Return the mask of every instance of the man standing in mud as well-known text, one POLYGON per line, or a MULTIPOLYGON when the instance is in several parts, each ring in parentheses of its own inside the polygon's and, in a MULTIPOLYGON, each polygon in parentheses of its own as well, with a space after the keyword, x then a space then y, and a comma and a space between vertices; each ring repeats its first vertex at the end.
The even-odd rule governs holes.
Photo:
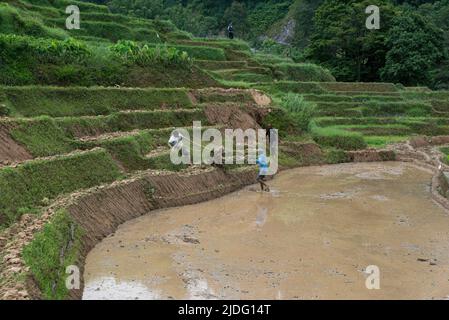
POLYGON ((257 181, 258 181, 261 187, 261 191, 264 191, 269 192, 270 190, 268 186, 265 182, 267 173, 268 173, 268 162, 265 153, 263 149, 259 149, 259 155, 256 162, 258 164, 259 168, 259 172, 257 177, 257 181))

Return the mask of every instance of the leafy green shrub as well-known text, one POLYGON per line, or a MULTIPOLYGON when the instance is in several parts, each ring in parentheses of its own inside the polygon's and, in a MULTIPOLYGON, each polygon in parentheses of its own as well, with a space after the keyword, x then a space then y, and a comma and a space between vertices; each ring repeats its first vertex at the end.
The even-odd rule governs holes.
POLYGON ((282 107, 292 114, 296 124, 301 131, 305 132, 309 130, 309 126, 312 119, 314 117, 316 105, 313 103, 305 101, 304 97, 302 95, 291 93, 286 94, 288 95, 283 96, 281 103, 282 107))
POLYGON ((67 276, 66 271, 67 266, 77 264, 81 248, 81 238, 84 231, 73 221, 68 212, 64 210, 60 210, 54 214, 49 223, 44 226, 43 230, 37 233, 31 243, 24 248, 22 253, 25 263, 30 269, 30 271, 42 292, 44 299, 63 299, 67 297, 68 293, 65 281, 67 276))
POLYGON ((278 132, 281 137, 285 137, 289 135, 294 135, 299 133, 299 129, 294 118, 293 118, 292 114, 288 113, 287 111, 280 108, 275 108, 263 119, 262 123, 265 127, 269 125, 278 130, 278 132))
POLYGON ((9 60, 10 59, 18 60, 18 55, 30 55, 37 60, 41 62, 52 63, 61 63, 78 62, 83 60, 90 56, 91 52, 86 45, 79 41, 72 38, 61 40, 35 38, 27 36, 9 35, 0 35, 0 45, 2 58, 9 60))
POLYGON ((365 149, 367 146, 362 134, 354 132, 347 131, 331 127, 323 128, 312 124, 312 137, 318 144, 329 147, 333 147, 338 149, 349 150, 365 149))
POLYGON ((165 45, 158 45, 154 47, 151 46, 138 44, 132 41, 124 40, 120 40, 114 45, 110 47, 110 50, 117 56, 129 64, 136 64, 142 66, 154 65, 155 64, 172 65, 186 67, 192 67, 192 60, 187 53, 188 52, 178 50, 174 47, 169 47, 165 45))
POLYGON ((6 104, 0 103, 0 116, 6 116, 10 115, 11 111, 11 110, 6 104))
POLYGON ((147 45, 136 51, 134 55, 121 52, 127 59, 116 59, 117 55, 112 52, 103 44, 89 47, 81 41, 69 39, 63 41, 10 35, 0 35, 0 84, 10 85, 29 85, 33 84, 66 86, 70 85, 89 86, 98 85, 111 86, 120 85, 126 87, 163 87, 167 86, 176 87, 194 87, 216 86, 217 82, 212 77, 193 66, 189 55, 171 47, 147 45), (151 62, 151 68, 147 67, 151 62))
POLYGON ((0 59, 2 62, 0 65, 0 82, 8 85, 33 84, 41 74, 38 70, 40 66, 48 64, 56 64, 63 65, 72 63, 78 64, 86 60, 92 54, 86 45, 74 39, 58 40, 35 38, 27 36, 7 35, 0 35, 0 59))

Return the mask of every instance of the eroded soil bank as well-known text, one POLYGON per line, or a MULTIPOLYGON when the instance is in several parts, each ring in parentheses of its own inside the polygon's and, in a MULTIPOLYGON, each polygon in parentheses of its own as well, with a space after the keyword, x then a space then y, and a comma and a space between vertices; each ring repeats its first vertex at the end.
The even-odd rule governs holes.
POLYGON ((84 273, 85 281, 84 299, 212 299, 216 298, 233 299, 372 299, 396 298, 401 299, 443 299, 449 295, 449 214, 432 200, 429 190, 431 174, 410 164, 388 162, 384 163, 364 163, 300 168, 283 172, 270 182, 273 192, 262 195, 254 185, 212 201, 183 207, 160 210, 125 223, 112 235, 102 241, 88 255, 84 273), (368 290, 365 285, 366 278, 365 267, 376 264, 380 269, 380 290, 368 290))

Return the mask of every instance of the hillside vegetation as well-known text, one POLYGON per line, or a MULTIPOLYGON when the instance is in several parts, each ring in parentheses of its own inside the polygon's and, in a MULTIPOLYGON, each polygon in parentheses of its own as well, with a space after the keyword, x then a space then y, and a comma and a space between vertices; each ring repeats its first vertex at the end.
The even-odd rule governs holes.
MULTIPOLYGON (((416 135, 449 135, 449 91, 431 91, 427 86, 406 87, 400 83, 379 82, 337 82, 329 68, 335 71, 334 65, 322 62, 324 66, 289 56, 274 43, 273 50, 259 51, 252 50, 253 43, 238 39, 200 37, 179 29, 180 22, 164 20, 185 7, 180 5, 169 6, 170 14, 153 15, 150 7, 137 12, 132 1, 101 1, 109 6, 80 1, 56 0, 11 0, 0 3, 0 230, 10 238, 1 236, 0 251, 8 247, 6 243, 20 243, 24 246, 14 251, 23 265, 18 269, 4 267, 10 259, 0 260, 0 294, 19 283, 24 288, 31 278, 44 299, 64 299, 70 295, 64 286, 65 267, 83 258, 80 249, 85 232, 63 208, 45 220, 44 226, 23 237, 13 230, 26 221, 39 221, 48 215, 49 206, 66 201, 71 196, 134 178, 142 174, 168 172, 178 175, 188 166, 171 163, 167 141, 174 127, 191 130, 193 121, 201 121, 203 128, 265 128, 270 125, 280 131, 279 163, 282 168, 314 164, 348 162, 356 151, 370 147, 382 149, 416 135), (82 11, 81 30, 65 30, 65 7, 69 4, 77 4, 82 11)), ((268 8, 276 8, 259 26, 261 34, 291 9, 292 1, 262 3, 255 0, 253 13, 248 17, 252 31, 268 8)), ((204 10, 214 10, 218 5, 225 18, 239 8, 237 3, 205 1, 204 10)), ((229 174, 255 168, 239 165, 227 165, 220 169, 229 174)), ((394 151, 382 150, 382 160, 394 160, 394 151)), ((151 201, 154 191, 147 184, 144 193, 151 201)), ((201 11, 192 17, 212 22, 201 11)), ((213 170, 205 165, 194 170, 213 170)), ((155 5, 161 1, 149 1, 155 5)))
POLYGON ((106 4, 112 12, 132 15, 137 17, 170 19, 177 26, 198 36, 209 36, 224 35, 227 25, 232 22, 237 36, 250 42, 253 47, 265 53, 278 54, 292 58, 297 62, 309 62, 321 64, 330 70, 339 81, 378 81, 399 82, 405 85, 423 85, 438 89, 449 89, 449 56, 447 50, 449 46, 449 0, 383 0, 373 3, 367 0, 281 0, 244 0, 206 1, 190 0, 186 1, 148 0, 135 1, 119 0, 91 0, 90 2, 106 4), (365 26, 366 14, 364 9, 373 4, 380 7, 381 30, 367 30, 365 26))

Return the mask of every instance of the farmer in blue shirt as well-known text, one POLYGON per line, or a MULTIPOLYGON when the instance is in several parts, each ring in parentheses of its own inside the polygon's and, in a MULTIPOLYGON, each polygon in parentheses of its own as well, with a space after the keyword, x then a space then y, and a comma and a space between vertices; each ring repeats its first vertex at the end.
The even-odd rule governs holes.
POLYGON ((265 182, 266 177, 268 170, 268 161, 263 149, 259 149, 259 155, 256 161, 259 167, 259 172, 257 177, 257 181, 259 182, 261 187, 261 191, 265 191, 269 192, 270 190, 268 186, 265 182))

